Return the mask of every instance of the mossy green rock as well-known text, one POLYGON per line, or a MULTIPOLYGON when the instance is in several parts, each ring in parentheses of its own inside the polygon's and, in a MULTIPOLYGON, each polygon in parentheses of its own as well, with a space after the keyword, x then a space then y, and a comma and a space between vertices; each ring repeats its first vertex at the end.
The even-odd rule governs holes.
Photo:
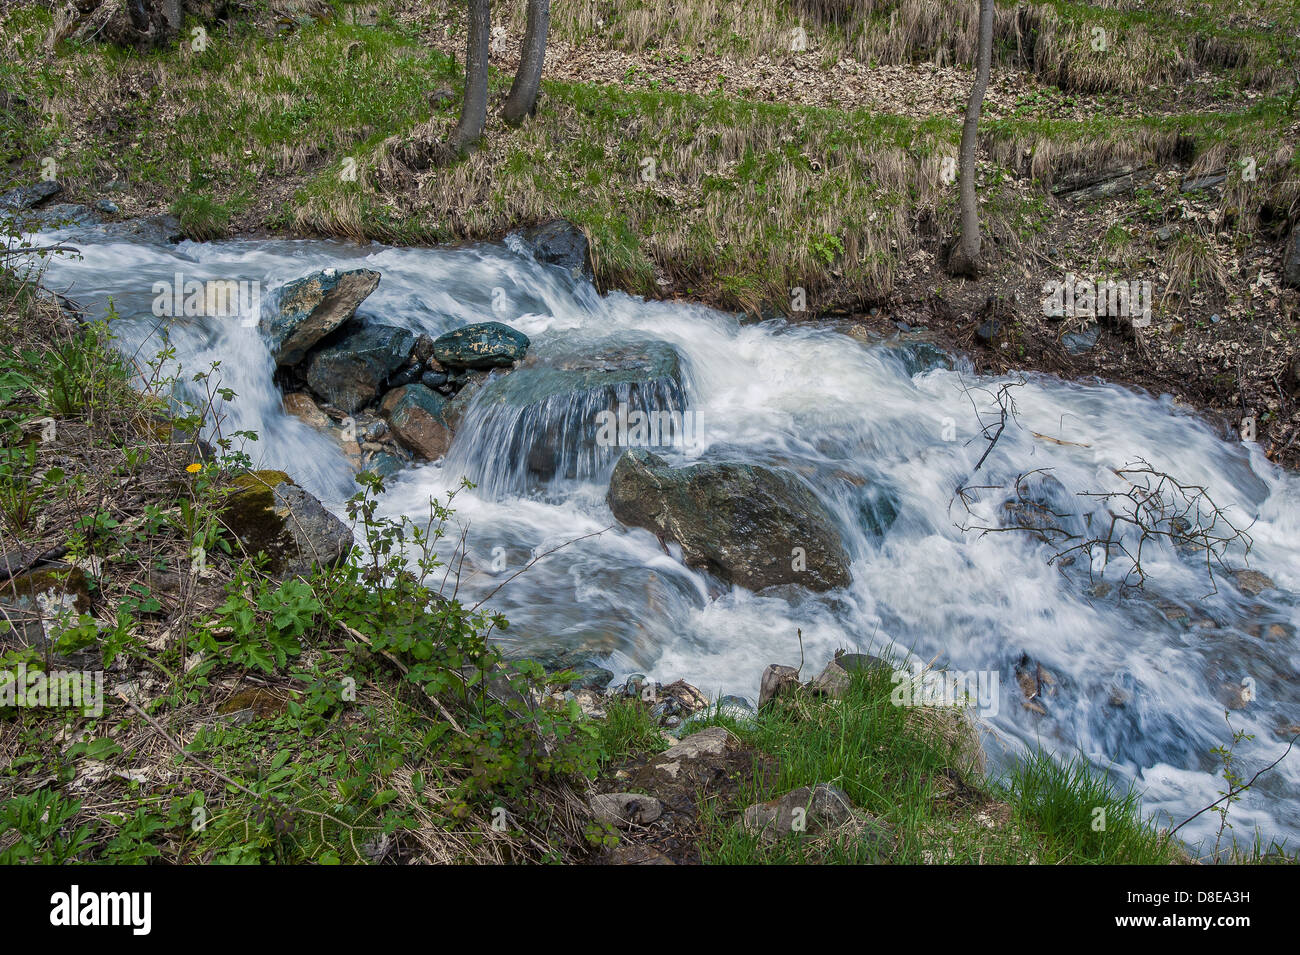
POLYGON ((445 367, 480 369, 511 366, 516 362, 522 360, 530 344, 530 340, 522 333, 499 322, 486 322, 468 325, 445 334, 434 341, 433 357, 445 367))
POLYGON ((222 521, 248 556, 265 553, 269 559, 267 571, 277 577, 308 576, 315 567, 327 568, 336 566, 346 558, 354 543, 352 532, 344 523, 326 509, 317 498, 297 486, 288 475, 281 471, 264 470, 249 472, 234 479, 222 512, 222 521))

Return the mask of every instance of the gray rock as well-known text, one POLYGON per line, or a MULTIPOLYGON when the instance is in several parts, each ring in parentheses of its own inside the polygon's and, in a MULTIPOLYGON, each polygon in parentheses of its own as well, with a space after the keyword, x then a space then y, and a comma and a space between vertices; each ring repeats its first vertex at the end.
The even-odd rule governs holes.
POLYGON ((756 465, 707 462, 684 468, 671 468, 658 456, 641 449, 626 452, 615 466, 607 499, 614 515, 622 524, 650 529, 660 536, 678 542, 688 565, 708 570, 728 582, 753 590, 794 583, 821 592, 850 583, 849 559, 830 516, 811 491, 792 472, 756 465))
POLYGON ((794 667, 772 664, 765 669, 761 679, 758 707, 760 711, 773 700, 790 696, 798 692, 800 685, 798 677, 798 671, 794 667))
POLYGON ((822 783, 809 787, 801 787, 771 801, 751 805, 745 809, 741 822, 746 830, 759 834, 766 841, 774 841, 793 833, 814 835, 838 828, 854 819, 854 809, 847 795, 837 787, 822 783))
POLYGON ((442 365, 451 368, 485 369, 496 367, 507 367, 523 359, 530 343, 524 334, 499 322, 483 322, 465 326, 447 333, 435 340, 433 344, 433 358, 442 365))
POLYGON ((1084 354, 1092 349, 1098 342, 1101 330, 1100 325, 1094 322, 1089 324, 1083 331, 1068 333, 1062 336, 1061 341, 1063 346, 1069 354, 1074 355, 1084 354))
POLYGON ((657 798, 643 794, 629 793, 597 794, 591 798, 590 803, 592 814, 596 821, 622 828, 652 823, 662 815, 663 807, 657 798))
POLYGON ((110 215, 116 215, 119 211, 119 207, 109 199, 102 198, 94 202, 94 208, 100 212, 110 215))
POLYGON ((445 386, 448 382, 448 377, 445 373, 431 372, 425 372, 420 379, 421 383, 427 387, 435 390, 445 386))
POLYGON ((307 381, 312 392, 349 415, 374 400, 393 372, 405 364, 414 341, 411 331, 394 326, 374 324, 362 326, 345 334, 331 344, 312 353, 307 363, 307 381))
POLYGON ((262 316, 260 328, 270 340, 272 353, 280 367, 300 364, 312 347, 352 318, 361 302, 376 288, 380 280, 380 273, 365 269, 341 272, 330 268, 290 282, 280 289, 277 305, 262 316))
POLYGON ((0 195, 0 209, 19 210, 28 210, 62 192, 62 185, 56 180, 42 180, 30 185, 17 187, 0 195))
POLYGON ((688 736, 658 756, 658 761, 672 761, 697 759, 708 756, 720 756, 739 746, 739 742, 725 727, 713 726, 688 736))
POLYGON ((31 211, 23 216, 24 226, 29 229, 75 229, 95 226, 100 222, 99 217, 88 207, 81 204, 55 203, 31 211))

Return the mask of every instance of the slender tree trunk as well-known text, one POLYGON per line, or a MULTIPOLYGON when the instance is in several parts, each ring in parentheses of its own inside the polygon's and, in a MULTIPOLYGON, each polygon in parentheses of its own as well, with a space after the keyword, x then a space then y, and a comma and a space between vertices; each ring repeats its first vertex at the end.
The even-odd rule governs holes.
POLYGON ((468 27, 465 90, 460 119, 451 144, 459 152, 464 153, 478 143, 482 136, 486 119, 488 88, 489 47, 490 39, 490 0, 468 0, 468 27))
POLYGON ((994 0, 980 0, 976 73, 965 116, 960 149, 960 204, 961 234, 949 258, 948 269, 953 275, 977 276, 984 268, 976 187, 976 155, 978 140, 978 125, 982 109, 982 103, 990 80, 994 14, 994 0))
POLYGON ((517 73, 503 110, 504 119, 511 125, 517 125, 534 113, 540 80, 542 75, 548 33, 550 0, 528 0, 526 31, 522 44, 520 62, 517 73))

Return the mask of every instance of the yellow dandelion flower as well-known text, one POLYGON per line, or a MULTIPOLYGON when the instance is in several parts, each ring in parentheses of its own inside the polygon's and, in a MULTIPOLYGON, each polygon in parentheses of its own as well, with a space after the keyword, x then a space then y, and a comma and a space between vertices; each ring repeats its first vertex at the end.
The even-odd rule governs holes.
POLYGON ((198 463, 192 463, 186 467, 186 471, 192 474, 198 472, 202 469, 202 465, 198 463))

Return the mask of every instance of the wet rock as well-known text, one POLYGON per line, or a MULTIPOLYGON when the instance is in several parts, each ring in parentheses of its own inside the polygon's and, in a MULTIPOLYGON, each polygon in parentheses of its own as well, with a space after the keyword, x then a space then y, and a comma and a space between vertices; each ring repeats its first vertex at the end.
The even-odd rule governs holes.
POLYGON ((894 489, 879 481, 872 481, 863 485, 856 495, 856 509, 864 527, 875 537, 883 538, 898 518, 900 511, 900 506, 897 494, 894 489))
POLYGON ((499 322, 484 322, 465 326, 447 333, 434 341, 433 356, 440 364, 449 368, 487 369, 497 367, 507 367, 523 359, 530 344, 529 339, 522 333, 499 322))
POLYGON ((1052 187, 1052 192, 1062 199, 1077 202, 1087 202, 1131 194, 1139 183, 1149 179, 1149 174, 1137 166, 1118 163, 1078 173, 1071 177, 1065 177, 1052 187))
POLYGON ((940 368, 951 370, 954 366, 953 359, 943 348, 931 342, 918 339, 901 339, 887 346, 888 353, 896 357, 910 378, 940 368))
MULTIPOLYGON (((531 353, 525 362, 508 374, 498 374, 482 385, 476 405, 482 410, 475 427, 478 440, 497 450, 512 466, 500 471, 511 486, 489 490, 521 492, 554 479, 583 480, 605 475, 623 447, 684 445, 694 441, 694 417, 688 413, 682 358, 674 347, 664 342, 617 340, 580 346, 554 345, 545 354, 531 353)), ((457 397, 458 406, 473 399, 468 384, 457 397)))
POLYGON ((792 696, 797 693, 800 687, 797 670, 792 667, 774 664, 768 666, 764 671, 761 678, 758 707, 760 711, 771 701, 792 696))
POLYGON ((406 467, 407 463, 404 459, 388 451, 381 451, 370 454, 363 459, 362 469, 368 472, 377 474, 381 477, 389 477, 398 473, 406 467))
POLYGON ((419 380, 424 386, 434 390, 441 388, 448 383, 448 377, 445 373, 431 372, 424 372, 419 380))
POLYGON ((344 271, 329 268, 288 283, 280 290, 278 306, 264 314, 261 320, 261 330, 270 340, 272 353, 279 366, 294 366, 301 362, 312 347, 352 318, 361 302, 374 291, 380 280, 380 273, 367 269, 344 271))
POLYGON ((184 231, 178 218, 170 215, 160 215, 103 224, 85 232, 93 236, 114 239, 133 243, 166 246, 180 241, 184 236, 184 231))
POLYGON ((297 418, 315 429, 322 431, 328 431, 331 425, 331 420, 327 414, 319 408, 311 396, 303 392, 292 392, 284 395, 282 401, 285 412, 297 418))
POLYGON ((33 210, 23 217, 24 227, 30 229, 59 229, 82 228, 95 225, 100 221, 97 215, 87 206, 80 204, 58 203, 45 206, 37 210, 33 210))
POLYGON ((792 472, 755 465, 706 462, 683 468, 671 468, 655 454, 639 449, 626 452, 615 466, 607 499, 615 516, 622 524, 646 528, 681 545, 685 563, 708 571, 733 584, 753 590, 784 584, 797 584, 815 591, 826 591, 850 583, 849 559, 831 518, 814 495, 792 472))
POLYGON ((992 345, 998 338, 1001 333, 1002 327, 1001 322, 995 318, 984 322, 977 327, 975 334, 976 338, 985 345, 992 345))
POLYGON ((706 709, 708 705, 708 700, 700 690, 683 680, 678 680, 661 688, 659 695, 662 701, 671 703, 673 707, 672 712, 668 715, 677 716, 688 716, 706 709))
POLYGON ((1261 572, 1247 569, 1241 569, 1231 571, 1239 589, 1251 596, 1256 596, 1266 590, 1272 589, 1276 586, 1270 578, 1261 572))
POLYGON ((0 209, 15 210, 29 210, 50 198, 62 192, 62 185, 56 180, 42 180, 32 184, 14 188, 0 195, 0 209))
POLYGON ((521 238, 537 260, 543 263, 555 265, 566 270, 573 278, 584 278, 589 282, 594 281, 594 274, 592 266, 588 240, 580 228, 564 220, 556 219, 523 231, 521 238))
POLYGON ((649 824, 660 818, 663 812, 662 804, 656 797, 635 793, 610 793, 591 796, 590 807, 595 821, 622 828, 649 824))
POLYGON ((298 486, 284 472, 263 470, 246 473, 235 478, 222 510, 222 520, 244 552, 250 555, 265 553, 268 557, 267 571, 275 577, 308 576, 315 567, 335 567, 346 558, 354 543, 351 530, 323 506, 319 500, 298 486))
POLYGON ((100 212, 109 215, 116 215, 119 211, 119 207, 109 199, 102 198, 93 202, 93 207, 100 212))
POLYGON ((312 353, 307 363, 307 382, 313 393, 347 413, 351 414, 373 401, 394 371, 406 363, 414 341, 412 333, 405 329, 389 325, 376 324, 362 326, 348 332, 328 346, 312 353))
POLYGON ((406 448, 428 460, 435 460, 445 455, 456 434, 447 420, 446 412, 449 403, 444 397, 420 384, 410 384, 397 389, 385 396, 381 408, 395 437, 406 448))

